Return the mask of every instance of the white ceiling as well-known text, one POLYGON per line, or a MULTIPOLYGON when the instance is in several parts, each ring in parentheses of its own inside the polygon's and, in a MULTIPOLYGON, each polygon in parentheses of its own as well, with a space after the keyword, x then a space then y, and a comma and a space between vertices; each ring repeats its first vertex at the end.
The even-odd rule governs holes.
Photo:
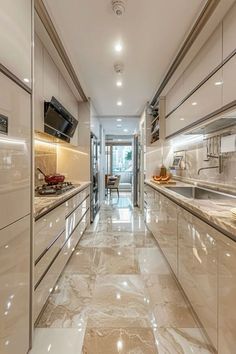
POLYGON ((152 98, 167 69, 177 52, 183 40, 206 1, 206 0, 128 0, 125 15, 119 19, 111 10, 111 0, 43 0, 46 6, 64 45, 87 96, 91 97, 97 110, 98 115, 105 116, 122 115, 127 116, 140 114, 146 102, 152 98), (113 68, 113 64, 120 61, 124 63, 125 69, 122 75, 123 87, 118 89, 115 84, 117 77, 113 68), (115 53, 114 46, 117 41, 121 41, 123 45, 123 52, 115 53), (123 106, 119 108, 116 104, 117 100, 122 100, 123 106))
POLYGON ((131 135, 138 131, 139 129, 139 117, 109 117, 111 118, 105 117, 99 117, 99 119, 102 125, 105 130, 106 134, 117 135, 131 135), (117 119, 122 119, 122 121, 117 121, 117 119), (128 131, 124 131, 124 129, 126 130, 128 131))

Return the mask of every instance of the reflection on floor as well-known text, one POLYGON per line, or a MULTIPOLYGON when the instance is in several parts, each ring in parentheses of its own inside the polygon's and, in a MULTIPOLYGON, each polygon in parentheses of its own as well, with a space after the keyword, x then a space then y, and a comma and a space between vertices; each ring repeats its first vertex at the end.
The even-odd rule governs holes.
POLYGON ((152 234, 146 229, 142 215, 138 209, 132 209, 130 198, 129 194, 122 193, 118 201, 115 194, 104 204, 94 224, 87 230, 58 282, 38 323, 34 343, 34 348, 30 354, 116 354, 141 354, 168 353, 172 354, 185 353, 190 354, 211 353, 202 336, 200 330, 195 322, 187 305, 176 284, 152 234))

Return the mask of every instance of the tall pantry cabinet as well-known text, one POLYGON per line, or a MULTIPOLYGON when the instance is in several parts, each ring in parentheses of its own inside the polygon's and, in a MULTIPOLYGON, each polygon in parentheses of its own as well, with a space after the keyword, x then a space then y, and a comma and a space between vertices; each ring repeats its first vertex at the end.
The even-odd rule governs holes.
POLYGON ((0 0, 0 88, 0 354, 25 354, 29 351, 30 333, 30 304, 31 230, 31 170, 32 150, 31 101, 32 97, 31 86, 32 79, 31 74, 32 19, 32 0, 20 0, 14 1, 0 0))

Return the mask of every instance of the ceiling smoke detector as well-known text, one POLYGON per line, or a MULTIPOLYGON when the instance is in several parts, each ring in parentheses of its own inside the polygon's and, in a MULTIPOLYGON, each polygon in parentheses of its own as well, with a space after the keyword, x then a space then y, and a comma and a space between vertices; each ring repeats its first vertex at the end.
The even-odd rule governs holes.
POLYGON ((119 17, 120 17, 124 14, 125 10, 125 1, 123 0, 112 0, 112 8, 115 14, 119 17))
POLYGON ((114 69, 117 74, 122 74, 124 71, 124 65, 121 63, 117 63, 114 65, 114 69))

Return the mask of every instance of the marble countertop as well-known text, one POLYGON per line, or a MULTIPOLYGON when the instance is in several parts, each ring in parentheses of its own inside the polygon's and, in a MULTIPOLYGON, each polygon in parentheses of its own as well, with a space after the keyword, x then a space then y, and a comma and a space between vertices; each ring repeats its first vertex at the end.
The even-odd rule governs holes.
POLYGON ((89 183, 91 182, 78 182, 74 183, 75 186, 76 187, 60 195, 56 196, 45 196, 35 197, 34 200, 34 216, 35 220, 39 219, 41 217, 46 214, 53 209, 72 197, 91 184, 89 183))
MULTIPOLYGON (((202 200, 190 198, 185 197, 175 192, 170 190, 167 185, 159 185, 152 181, 146 179, 145 183, 149 185, 158 191, 165 195, 178 204, 201 218, 223 233, 231 238, 236 241, 236 220, 233 219, 230 211, 232 208, 236 208, 236 200, 202 200)), ((184 183, 176 180, 176 186, 187 186, 192 185, 189 183, 184 183)), ((205 188, 209 188, 208 184, 205 188)), ((204 186, 201 184, 202 188, 204 186)), ((210 189, 214 189, 213 187, 210 189)), ((219 190, 219 188, 216 189, 219 190)))

